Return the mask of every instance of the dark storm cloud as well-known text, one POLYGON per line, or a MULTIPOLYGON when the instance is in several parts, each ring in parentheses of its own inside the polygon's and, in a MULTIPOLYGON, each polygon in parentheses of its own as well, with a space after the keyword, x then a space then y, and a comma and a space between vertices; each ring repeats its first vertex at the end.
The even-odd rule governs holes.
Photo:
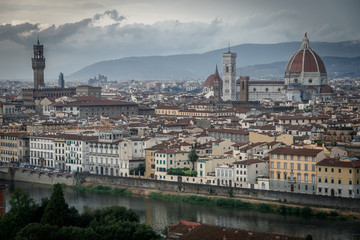
POLYGON ((109 17, 117 22, 119 22, 125 19, 125 17, 123 16, 119 16, 118 12, 115 10, 109 10, 107 11, 106 11, 102 14, 97 14, 93 17, 93 21, 94 19, 95 21, 100 19, 104 17, 105 16, 109 16, 109 17))

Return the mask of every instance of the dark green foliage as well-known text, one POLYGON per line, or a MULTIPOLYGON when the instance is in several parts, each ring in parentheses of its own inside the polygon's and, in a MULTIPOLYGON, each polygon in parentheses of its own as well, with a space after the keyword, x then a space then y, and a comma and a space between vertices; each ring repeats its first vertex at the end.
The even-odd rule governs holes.
POLYGON ((278 212, 283 215, 286 215, 287 211, 286 207, 284 205, 280 205, 277 209, 278 212))
POLYGON ((54 239, 54 234, 58 231, 58 227, 53 225, 36 223, 29 223, 16 234, 15 240, 43 240, 54 239))
POLYGON ((139 223, 139 216, 133 211, 125 208, 117 206, 94 210, 85 207, 83 214, 79 215, 78 211, 73 207, 69 208, 64 198, 61 186, 60 184, 55 184, 50 200, 46 198, 42 200, 40 205, 35 204, 25 193, 18 189, 12 195, 10 202, 11 206, 10 210, 0 221, 0 239, 9 240, 71 240, 134 239, 144 240, 153 239, 160 239, 160 236, 154 232, 152 228, 144 224, 139 223))
POLYGON ((125 196, 125 195, 129 196, 132 194, 131 191, 125 189, 113 188, 106 186, 99 185, 95 187, 87 186, 82 186, 78 185, 80 186, 72 186, 71 188, 81 191, 85 191, 101 193, 108 193, 117 194, 125 196))
POLYGON ((335 211, 331 211, 329 215, 332 217, 338 217, 339 215, 339 213, 335 211))
POLYGON ((139 164, 138 167, 135 168, 130 170, 130 175, 139 175, 139 173, 140 171, 140 175, 143 176, 144 176, 145 170, 145 165, 143 164, 139 164))
POLYGON ((197 154, 195 149, 193 149, 189 152, 188 157, 189 160, 192 164, 192 170, 194 170, 194 165, 197 160, 198 160, 199 156, 197 154))
POLYGON ((312 235, 308 234, 305 239, 306 240, 312 240, 312 238, 313 240, 312 235))
POLYGON ((269 204, 266 204, 262 203, 258 205, 257 208, 259 211, 266 212, 270 212, 271 210, 271 206, 270 208, 269 204))
POLYGON ((144 224, 142 224, 135 222, 131 222, 125 221, 123 222, 115 222, 111 224, 107 225, 103 224, 95 227, 95 231, 98 233, 102 240, 124 239, 129 240, 139 240, 143 239, 146 240, 157 239, 161 239, 160 236, 155 233, 152 228, 144 224))
POLYGON ((299 207, 296 207, 292 208, 292 207, 288 207, 287 210, 288 213, 291 213, 291 215, 299 216, 301 211, 299 207))
POLYGON ((301 211, 301 216, 306 217, 304 218, 308 218, 312 216, 313 216, 313 210, 309 207, 304 207, 301 211))
POLYGON ((233 188, 230 188, 228 191, 229 197, 233 197, 233 188))
POLYGON ((17 187, 14 192, 11 196, 9 203, 11 207, 10 211, 8 212, 0 222, 0 239, 13 239, 18 231, 25 226, 30 222, 36 221, 36 214, 38 206, 34 202, 31 198, 29 198, 27 194, 17 187))
POLYGON ((197 176, 197 171, 191 170, 188 168, 169 168, 171 169, 167 169, 167 173, 170 175, 187 176, 197 176))
POLYGON ((91 228, 87 227, 88 228, 83 228, 72 226, 65 226, 58 230, 58 231, 55 235, 54 239, 58 239, 59 240, 63 239, 70 240, 94 240, 101 239, 95 231, 91 228))
POLYGON ((326 218, 330 215, 328 213, 323 211, 318 211, 320 212, 316 212, 315 216, 318 218, 326 218))
POLYGON ((69 210, 68 205, 65 200, 61 185, 59 184, 54 184, 54 186, 52 194, 43 214, 41 221, 41 223, 45 224, 49 224, 53 225, 62 226, 66 224, 66 221, 69 214, 69 210))

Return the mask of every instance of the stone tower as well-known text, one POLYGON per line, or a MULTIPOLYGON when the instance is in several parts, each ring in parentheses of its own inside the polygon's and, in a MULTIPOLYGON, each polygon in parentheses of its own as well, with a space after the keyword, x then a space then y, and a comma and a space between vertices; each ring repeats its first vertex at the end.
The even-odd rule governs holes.
POLYGON ((214 101, 215 103, 219 103, 221 100, 221 80, 219 75, 217 65, 216 67, 214 80, 213 87, 214 97, 214 101))
POLYGON ((64 76, 62 72, 60 72, 58 82, 58 87, 60 88, 64 88, 65 87, 65 83, 64 76))
POLYGON ((240 79, 240 99, 238 100, 246 102, 249 101, 249 77, 247 76, 241 76, 240 79))
POLYGON ((230 52, 230 48, 229 46, 229 50, 227 53, 223 53, 222 57, 223 61, 223 100, 226 101, 230 100, 231 101, 236 101, 236 58, 237 54, 236 53, 232 53, 230 52))
POLYGON ((34 56, 32 59, 32 66, 34 74, 34 89, 38 89, 46 87, 45 86, 44 81, 44 77, 45 59, 43 54, 44 52, 43 47, 44 46, 40 44, 39 39, 38 40, 36 45, 33 45, 34 56))

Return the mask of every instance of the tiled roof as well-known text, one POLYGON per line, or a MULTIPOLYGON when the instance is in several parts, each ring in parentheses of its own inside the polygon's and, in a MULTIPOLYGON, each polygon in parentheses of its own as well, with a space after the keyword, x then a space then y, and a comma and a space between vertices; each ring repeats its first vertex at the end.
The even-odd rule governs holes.
POLYGON ((268 152, 271 154, 279 154, 292 155, 309 156, 314 156, 314 157, 323 150, 315 149, 298 149, 292 148, 280 147, 268 152))

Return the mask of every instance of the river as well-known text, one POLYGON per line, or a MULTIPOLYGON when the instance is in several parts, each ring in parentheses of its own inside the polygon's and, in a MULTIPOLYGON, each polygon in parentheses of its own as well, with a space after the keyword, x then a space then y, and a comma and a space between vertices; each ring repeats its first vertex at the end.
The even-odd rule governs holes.
MULTIPOLYGON (((208 224, 248 230, 252 231, 271 232, 280 234, 304 237, 308 234, 312 235, 314 239, 360 239, 360 220, 355 221, 351 220, 345 221, 317 219, 318 218, 307 219, 291 216, 283 216, 278 214, 264 213, 253 210, 236 210, 191 203, 153 199, 140 196, 122 196, 111 194, 104 194, 88 192, 83 192, 69 188, 64 188, 64 194, 65 198, 69 205, 76 207, 81 213, 84 206, 95 208, 103 208, 109 206, 118 205, 127 207, 132 209, 139 214, 141 222, 145 222, 159 232, 166 226, 175 224, 180 220, 194 221, 208 224)), ((20 182, 11 183, 0 181, 0 183, 7 183, 8 187, 5 192, 7 211, 11 208, 8 203, 11 194, 17 186, 27 192, 36 202, 40 202, 43 197, 50 197, 52 190, 52 186, 39 184, 20 182)))

